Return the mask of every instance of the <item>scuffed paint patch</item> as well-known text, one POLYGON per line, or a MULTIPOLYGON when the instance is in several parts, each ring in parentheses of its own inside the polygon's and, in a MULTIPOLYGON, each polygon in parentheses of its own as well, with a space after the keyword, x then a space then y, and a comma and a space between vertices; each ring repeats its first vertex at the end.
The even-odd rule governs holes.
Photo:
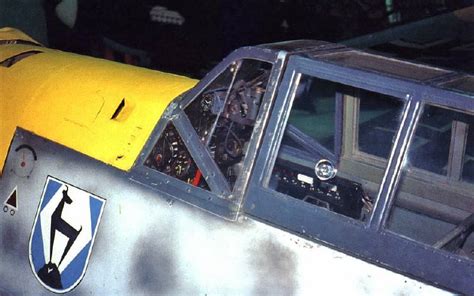
POLYGON ((296 256, 291 250, 269 237, 258 244, 252 252, 251 263, 256 277, 253 295, 294 295, 296 291, 296 287, 297 279, 295 278, 296 270, 296 256))
POLYGON ((315 248, 319 248, 321 246, 317 244, 315 245, 314 244, 307 241, 299 238, 298 237, 292 238, 294 237, 289 237, 290 241, 294 243, 294 244, 303 248, 311 249, 315 246, 317 247, 315 248))
MULTIPOLYGON (((368 286, 367 281, 371 281, 364 278, 361 278, 359 281, 359 289, 360 293, 367 295, 370 295, 371 293, 371 292, 368 286)), ((366 276, 369 278, 372 276, 368 275, 366 276)))
POLYGON ((206 229, 213 232, 216 231, 220 232, 224 231, 239 232, 252 228, 254 221, 249 219, 244 219, 237 221, 239 222, 234 221, 230 221, 214 215, 210 215, 209 213, 198 208, 197 207, 189 206, 183 203, 179 202, 179 204, 187 208, 187 209, 195 218, 192 219, 195 221, 201 221, 206 224, 206 229))
POLYGON ((3 289, 4 288, 0 288, 0 295, 5 296, 12 296, 17 295, 13 293, 3 289))
POLYGON ((27 240, 22 240, 22 236, 19 232, 19 226, 14 223, 4 223, 2 226, 1 233, 0 254, 5 255, 9 254, 16 257, 27 256, 27 240))
POLYGON ((135 291, 140 291, 145 294, 154 295, 165 295, 171 293, 178 283, 178 279, 176 269, 176 264, 174 258, 174 254, 170 248, 172 246, 166 242, 160 243, 153 243, 153 241, 160 236, 150 236, 138 240, 135 244, 135 252, 134 256, 135 260, 130 273, 131 278, 130 283, 133 287, 135 291))

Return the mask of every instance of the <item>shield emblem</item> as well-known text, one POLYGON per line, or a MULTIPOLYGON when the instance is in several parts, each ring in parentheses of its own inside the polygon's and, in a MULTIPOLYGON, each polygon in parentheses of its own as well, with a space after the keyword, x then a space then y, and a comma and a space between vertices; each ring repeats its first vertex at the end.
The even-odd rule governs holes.
POLYGON ((31 234, 29 247, 30 263, 35 276, 44 287, 54 292, 61 293, 68 292, 78 285, 85 273, 105 202, 105 200, 74 186, 48 176, 42 195, 31 234))

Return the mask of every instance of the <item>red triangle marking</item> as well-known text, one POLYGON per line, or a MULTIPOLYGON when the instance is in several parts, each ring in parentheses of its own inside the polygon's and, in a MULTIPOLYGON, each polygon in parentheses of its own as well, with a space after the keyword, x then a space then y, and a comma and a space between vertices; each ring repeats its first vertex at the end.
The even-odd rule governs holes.
POLYGON ((12 192, 8 198, 5 202, 5 204, 10 206, 15 209, 17 209, 17 188, 15 188, 12 192))

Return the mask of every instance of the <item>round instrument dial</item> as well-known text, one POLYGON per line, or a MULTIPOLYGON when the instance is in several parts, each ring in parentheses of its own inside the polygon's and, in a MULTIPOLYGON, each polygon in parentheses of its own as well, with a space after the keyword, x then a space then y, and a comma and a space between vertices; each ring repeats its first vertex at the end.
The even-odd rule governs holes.
POLYGON ((34 169, 35 163, 37 159, 36 153, 32 147, 28 145, 20 145, 14 150, 14 154, 13 169, 14 174, 20 177, 29 177, 34 169))

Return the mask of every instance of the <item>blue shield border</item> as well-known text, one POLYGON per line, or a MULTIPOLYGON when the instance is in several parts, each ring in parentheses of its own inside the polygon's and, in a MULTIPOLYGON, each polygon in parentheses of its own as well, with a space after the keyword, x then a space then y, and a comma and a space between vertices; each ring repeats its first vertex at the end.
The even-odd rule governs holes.
POLYGON ((80 188, 60 180, 52 176, 48 176, 43 189, 41 199, 38 206, 29 242, 29 260, 33 273, 39 282, 47 289, 56 293, 65 293, 70 291, 78 285, 84 276, 88 265, 90 256, 104 208, 106 200, 80 188), (44 282, 39 275, 40 269, 46 267, 46 260, 44 254, 43 238, 41 224, 41 218, 40 216, 42 211, 52 198, 63 186, 71 187, 89 196, 91 233, 91 239, 72 260, 70 264, 66 267, 60 275, 60 279, 64 279, 65 284, 60 289, 52 287, 44 282))

